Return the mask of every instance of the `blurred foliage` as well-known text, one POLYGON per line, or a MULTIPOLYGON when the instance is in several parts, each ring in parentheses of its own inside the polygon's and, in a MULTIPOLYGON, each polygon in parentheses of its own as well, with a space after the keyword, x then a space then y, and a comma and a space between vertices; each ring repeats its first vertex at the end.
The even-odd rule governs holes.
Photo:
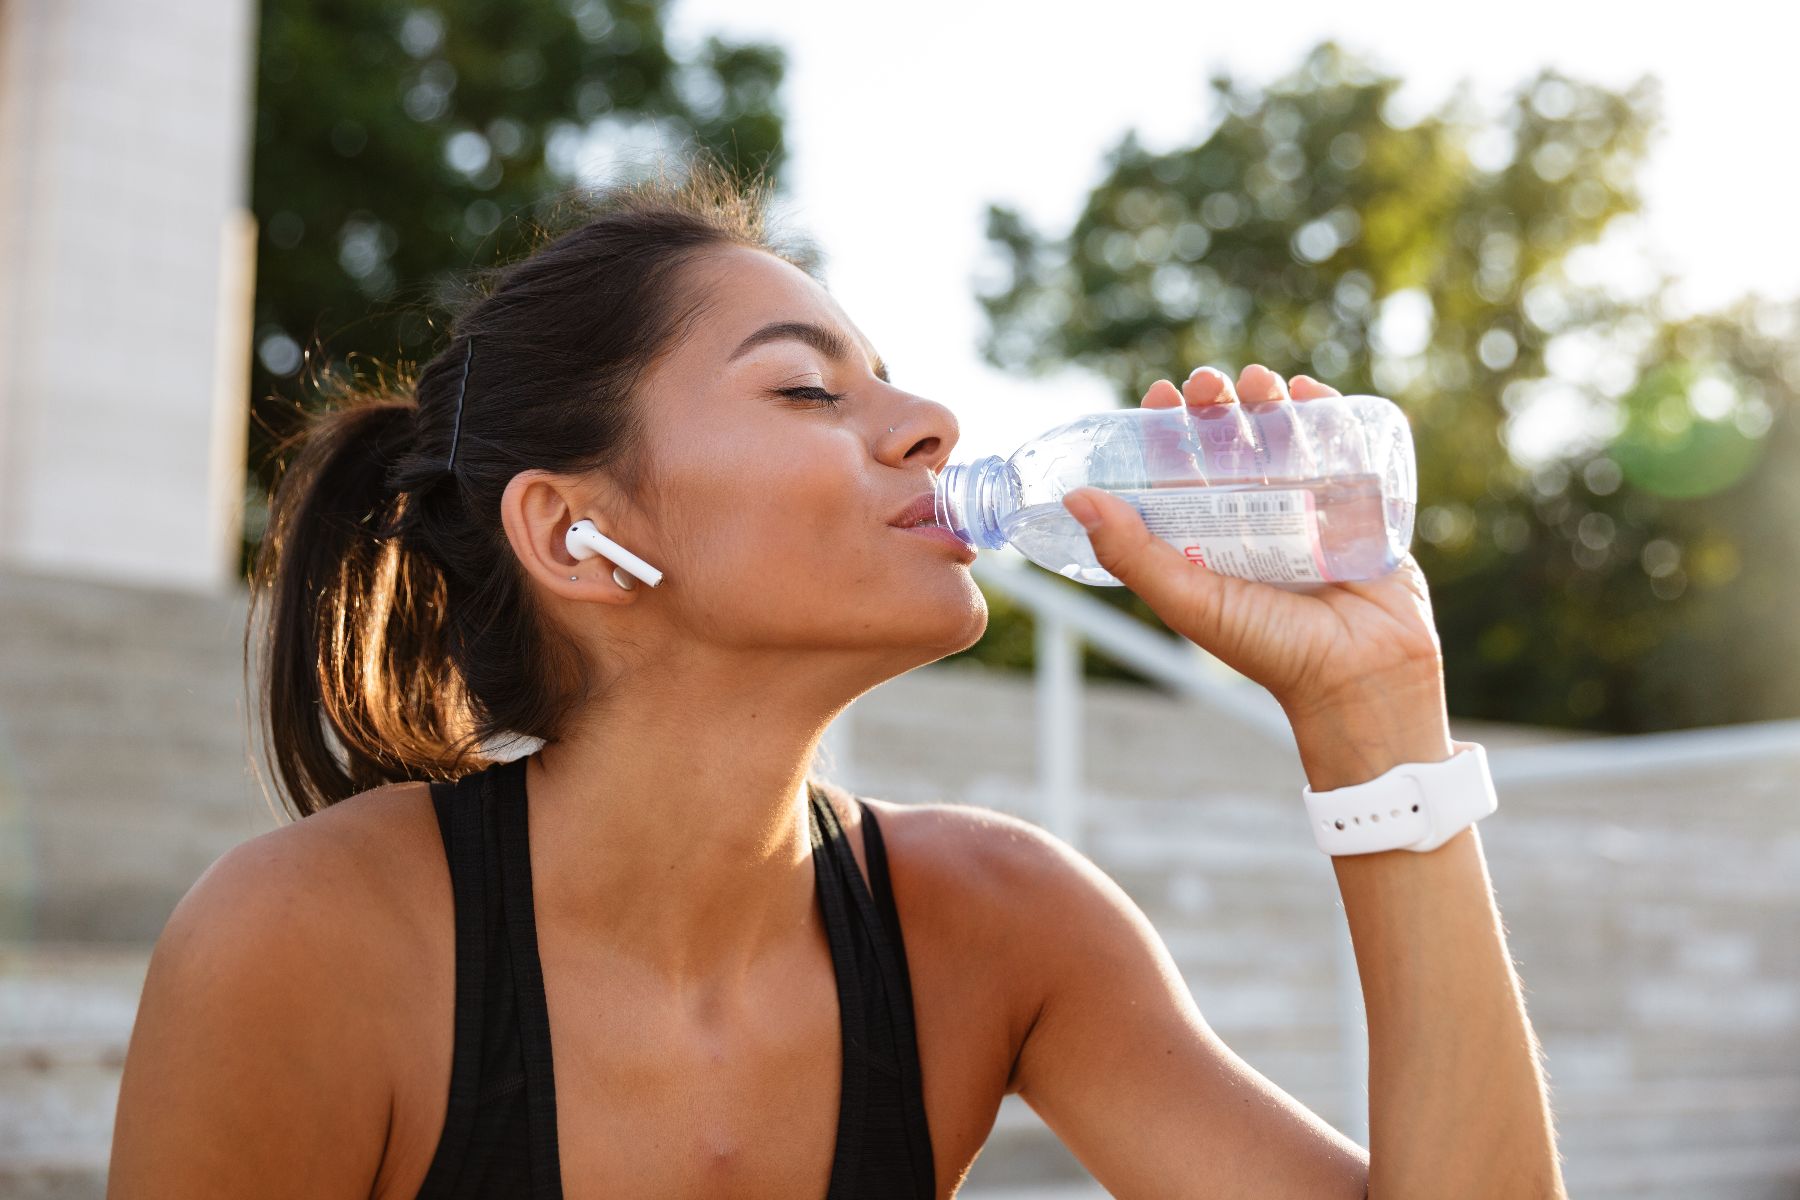
MULTIPOLYGON (((1402 85, 1327 41, 1293 74, 1262 91, 1214 76, 1215 117, 1199 143, 1153 153, 1127 132, 1071 229, 1057 237, 1037 231, 1014 208, 990 206, 986 234, 998 265, 980 299, 991 320, 982 353, 1005 370, 1045 372, 1073 363, 1102 374, 1133 405, 1157 378, 1181 379, 1202 363, 1235 372, 1249 362, 1394 399, 1409 415, 1418 449, 1420 501, 1414 551, 1432 584, 1452 711, 1461 716, 1632 732, 1800 714, 1800 616, 1786 595, 1800 578, 1799 309, 1748 299, 1727 313, 1674 317, 1666 277, 1633 294, 1581 268, 1580 253, 1639 205, 1636 177, 1659 117, 1653 80, 1617 93, 1546 70, 1513 90, 1501 114, 1482 113, 1463 88, 1433 113, 1410 120, 1395 97, 1402 85), (1562 436, 1549 452, 1522 453, 1548 427, 1562 436)), ((1000 663, 1017 656, 1016 613, 996 611, 989 638, 967 654, 1000 663)), ((1121 589, 1090 593, 1155 622, 1143 601, 1121 589)))
POLYGON ((786 61, 776 46, 708 38, 690 59, 678 61, 664 38, 667 0, 261 0, 251 203, 258 220, 249 500, 244 563, 249 564, 273 467, 267 453, 307 396, 301 380, 363 355, 380 362, 421 361, 437 349, 433 317, 470 270, 514 257, 530 244, 538 223, 578 181, 584 161, 624 153, 602 182, 651 166, 647 160, 665 146, 710 151, 745 177, 761 172, 778 181, 785 154, 779 92, 786 61))

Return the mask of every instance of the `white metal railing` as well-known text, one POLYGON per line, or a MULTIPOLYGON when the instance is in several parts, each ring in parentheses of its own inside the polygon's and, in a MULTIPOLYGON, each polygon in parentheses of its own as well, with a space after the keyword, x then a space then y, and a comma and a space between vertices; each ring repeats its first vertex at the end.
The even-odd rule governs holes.
POLYGON ((1490 754, 1491 769, 1498 784, 1565 782, 1588 778, 1613 780, 1701 765, 1714 765, 1725 771, 1768 761, 1788 761, 1800 768, 1800 720, 1787 719, 1644 734, 1585 737, 1564 742, 1518 747, 1490 754))

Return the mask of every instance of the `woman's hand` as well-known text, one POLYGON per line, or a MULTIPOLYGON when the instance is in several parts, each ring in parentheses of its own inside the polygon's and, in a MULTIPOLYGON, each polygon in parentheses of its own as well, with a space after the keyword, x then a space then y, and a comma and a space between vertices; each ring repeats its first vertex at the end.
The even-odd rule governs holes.
MULTIPOLYGON (((1140 597, 1170 627, 1270 691, 1290 717, 1316 790, 1369 778, 1399 761, 1440 761, 1451 753, 1444 709, 1440 647, 1424 576, 1409 553, 1390 574, 1374 580, 1326 584, 1310 595, 1217 573, 1191 562, 1170 543, 1150 533, 1134 506, 1102 489, 1084 486, 1065 495, 1063 504, 1087 528, 1098 562, 1140 597), (1085 499, 1098 524, 1082 519, 1085 499)), ((1259 364, 1245 367, 1234 388, 1228 377, 1210 367, 1197 370, 1179 390, 1168 380, 1157 381, 1142 401, 1145 407, 1263 402, 1298 403, 1339 392, 1304 376, 1296 376, 1291 393, 1280 377, 1259 364)))

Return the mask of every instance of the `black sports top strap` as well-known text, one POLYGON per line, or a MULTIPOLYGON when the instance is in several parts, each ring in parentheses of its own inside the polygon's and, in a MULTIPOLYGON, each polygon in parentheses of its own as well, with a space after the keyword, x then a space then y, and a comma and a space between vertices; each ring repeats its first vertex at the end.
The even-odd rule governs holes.
POLYGON ((926 1113, 909 970, 900 923, 892 892, 885 845, 879 823, 868 805, 858 801, 863 820, 865 852, 870 876, 868 884, 881 919, 875 926, 892 943, 891 968, 895 994, 882 1011, 892 1020, 900 1078, 899 1098, 907 1148, 918 1183, 917 1195, 931 1199, 936 1193, 934 1162, 926 1113))
POLYGON ((524 785, 526 758, 519 758, 497 766, 489 791, 498 790, 497 807, 504 883, 507 938, 519 1007, 519 1039, 522 1055, 528 1118, 530 1170, 534 1197, 562 1197, 552 1058, 547 1004, 536 937, 528 832, 528 810, 524 785))
POLYGON ((455 915, 454 1049, 446 1118, 437 1149, 418 1197, 455 1197, 452 1185, 460 1173, 476 1113, 485 1038, 486 929, 484 919, 488 911, 482 855, 481 809, 471 796, 479 781, 468 775, 455 784, 433 781, 429 787, 449 864, 455 915))
POLYGON ((432 782, 431 792, 450 867, 455 908, 456 948, 455 1036, 448 1107, 440 1141, 418 1196, 423 1200, 505 1197, 561 1198, 548 1020, 536 944, 521 758, 464 776, 454 783, 432 782))
POLYGON ((840 1008, 849 1013, 854 991, 859 1020, 844 1022, 844 1096, 840 1111, 840 1139, 827 1200, 873 1197, 928 1200, 936 1194, 933 1160, 923 1100, 907 963, 888 877, 885 846, 871 808, 860 802, 870 880, 866 884, 832 804, 814 787, 811 801, 816 864, 831 863, 830 881, 820 877, 821 900, 840 982, 840 1008))

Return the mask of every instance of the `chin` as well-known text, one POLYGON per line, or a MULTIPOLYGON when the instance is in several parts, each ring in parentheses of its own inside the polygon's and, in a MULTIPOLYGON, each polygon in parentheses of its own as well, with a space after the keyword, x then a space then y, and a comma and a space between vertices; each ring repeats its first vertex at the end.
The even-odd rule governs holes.
POLYGON ((861 587, 817 601, 821 609, 851 617, 858 642, 931 654, 924 662, 963 650, 981 640, 990 621, 987 600, 969 572, 941 568, 927 575, 922 572, 890 575, 878 586, 866 580, 861 587))
POLYGON ((940 644, 946 647, 941 656, 961 652, 978 643, 985 634, 989 620, 989 612, 985 596, 971 581, 969 603, 961 621, 957 623, 940 644))

